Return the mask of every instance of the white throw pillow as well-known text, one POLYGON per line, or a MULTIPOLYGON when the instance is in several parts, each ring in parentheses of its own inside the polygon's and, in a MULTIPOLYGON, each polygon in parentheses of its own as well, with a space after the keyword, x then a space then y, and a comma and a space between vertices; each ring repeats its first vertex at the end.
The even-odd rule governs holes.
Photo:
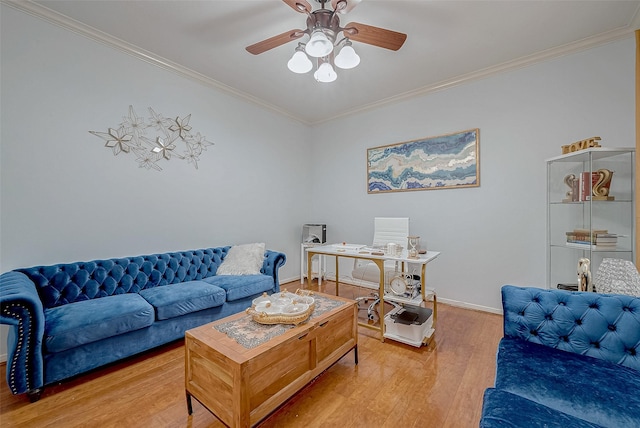
POLYGON ((248 275, 259 274, 264 262, 265 243, 252 243, 232 246, 229 250, 221 265, 217 268, 217 275, 248 275))

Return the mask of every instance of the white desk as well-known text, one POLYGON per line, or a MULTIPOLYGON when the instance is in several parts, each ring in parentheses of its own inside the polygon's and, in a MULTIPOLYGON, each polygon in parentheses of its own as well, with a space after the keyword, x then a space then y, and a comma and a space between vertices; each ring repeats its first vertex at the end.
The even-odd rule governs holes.
POLYGON ((372 251, 363 245, 345 244, 347 245, 335 244, 306 248, 307 256, 307 273, 308 287, 311 286, 312 277, 311 266, 313 255, 335 256, 336 260, 335 265, 336 291, 336 295, 339 295, 339 266, 338 259, 342 257, 367 260, 374 262, 378 267, 380 271, 379 286, 380 303, 379 307, 380 327, 373 326, 367 323, 359 323, 359 325, 381 331, 381 340, 384 341, 384 299, 401 303, 413 303, 411 299, 405 299, 397 297, 385 296, 384 282, 385 278, 384 261, 392 261, 421 265, 421 297, 419 304, 432 297, 433 301, 433 328, 435 329, 437 314, 437 303, 435 290, 431 290, 429 294, 425 294, 426 288, 426 265, 440 255, 440 252, 434 251, 429 251, 425 254, 421 254, 417 259, 409 258, 406 248, 400 256, 382 255, 372 254, 372 251))

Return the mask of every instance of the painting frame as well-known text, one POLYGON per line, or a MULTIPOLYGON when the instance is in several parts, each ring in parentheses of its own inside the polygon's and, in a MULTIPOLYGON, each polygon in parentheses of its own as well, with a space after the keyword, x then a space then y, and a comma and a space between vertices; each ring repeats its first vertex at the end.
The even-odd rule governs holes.
POLYGON ((479 155, 480 133, 479 127, 466 130, 437 136, 427 137, 375 147, 367 149, 367 190, 369 194, 405 191, 449 189, 480 187, 480 159, 479 155))

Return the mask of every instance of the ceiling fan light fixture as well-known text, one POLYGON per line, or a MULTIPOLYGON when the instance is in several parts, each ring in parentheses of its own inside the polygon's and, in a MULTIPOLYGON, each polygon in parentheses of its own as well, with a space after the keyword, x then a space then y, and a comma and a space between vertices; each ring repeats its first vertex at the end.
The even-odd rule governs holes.
POLYGON ((322 29, 315 29, 312 33, 310 38, 306 45, 305 50, 308 55, 314 57, 319 58, 324 57, 331 53, 333 49, 333 44, 332 42, 323 31, 322 29))
POLYGON ((334 61, 336 66, 342 69, 348 69, 355 68, 360 62, 360 57, 357 55, 350 42, 348 42, 340 51, 338 55, 336 56, 334 61))
POLYGON ((334 82, 337 78, 336 67, 343 69, 350 69, 359 65, 360 58, 351 45, 353 41, 395 51, 401 48, 406 40, 407 34, 357 22, 350 22, 343 26, 340 22, 340 16, 349 12, 363 0, 314 0, 321 5, 314 10, 310 3, 313 0, 282 0, 295 11, 306 15, 306 26, 301 29, 293 29, 253 44, 245 48, 250 54, 257 55, 303 37, 308 37, 308 41, 299 43, 293 55, 287 63, 287 67, 293 72, 301 74, 309 72, 315 68, 314 77, 318 82, 334 82), (325 6, 331 4, 331 9, 325 6))
POLYGON ((289 70, 295 73, 302 74, 309 72, 313 67, 312 63, 307 56, 299 46, 287 64, 289 70))
POLYGON ((337 74, 329 62, 322 62, 318 67, 318 68, 314 74, 314 78, 319 82, 326 83, 334 82, 337 78, 337 74))

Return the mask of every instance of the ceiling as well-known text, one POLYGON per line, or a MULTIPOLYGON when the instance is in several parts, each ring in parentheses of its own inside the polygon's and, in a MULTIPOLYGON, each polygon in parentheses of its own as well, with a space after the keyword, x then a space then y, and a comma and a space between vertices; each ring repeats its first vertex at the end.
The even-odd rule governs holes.
MULTIPOLYGON (((337 117, 547 59, 629 36, 640 27, 640 1, 391 1, 364 0, 348 14, 340 16, 342 25, 353 21, 405 33, 408 39, 398 52, 354 42, 353 46, 362 59, 360 65, 352 70, 337 69, 338 79, 332 83, 317 83, 311 73, 300 75, 290 72, 286 65, 298 43, 291 42, 256 56, 245 51, 246 46, 292 29, 304 29, 306 17, 279 0, 221 0, 205 1, 189 0, 155 1, 48 0, 19 2, 3 0, 9 4, 141 56, 146 59, 272 109, 308 124, 321 123, 337 117)), ((320 5, 315 0, 308 0, 316 10, 320 5)))

